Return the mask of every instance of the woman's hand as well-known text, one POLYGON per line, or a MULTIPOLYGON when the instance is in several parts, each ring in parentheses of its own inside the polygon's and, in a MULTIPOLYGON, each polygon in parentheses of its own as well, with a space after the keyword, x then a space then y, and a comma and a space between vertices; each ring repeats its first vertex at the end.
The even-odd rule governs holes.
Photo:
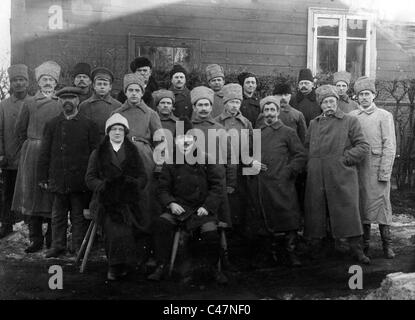
POLYGON ((208 211, 203 207, 200 207, 197 211, 197 215, 199 216, 203 216, 208 215, 208 211))

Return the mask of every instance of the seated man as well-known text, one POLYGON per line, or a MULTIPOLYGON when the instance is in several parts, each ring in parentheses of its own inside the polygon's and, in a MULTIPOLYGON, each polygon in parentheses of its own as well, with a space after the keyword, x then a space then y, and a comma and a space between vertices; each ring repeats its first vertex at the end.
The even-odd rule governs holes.
MULTIPOLYGON (((198 252, 202 252, 206 263, 212 268, 216 268, 219 257, 220 241, 217 230, 218 222, 217 212, 221 201, 225 178, 225 169, 223 165, 217 164, 209 164, 207 155, 201 153, 197 156, 200 151, 195 148, 195 137, 187 131, 192 128, 191 122, 184 118, 184 133, 177 133, 175 139, 176 146, 172 161, 167 161, 163 166, 159 181, 158 193, 161 204, 166 210, 157 220, 155 224, 155 256, 159 265, 154 272, 147 279, 157 281, 161 279, 170 256, 175 228, 179 223, 185 231, 193 232, 200 228, 200 239, 198 243, 198 252), (192 163, 193 157, 197 157, 198 161, 192 163)), ((216 270, 214 279, 223 284, 227 282, 226 275, 216 270)))

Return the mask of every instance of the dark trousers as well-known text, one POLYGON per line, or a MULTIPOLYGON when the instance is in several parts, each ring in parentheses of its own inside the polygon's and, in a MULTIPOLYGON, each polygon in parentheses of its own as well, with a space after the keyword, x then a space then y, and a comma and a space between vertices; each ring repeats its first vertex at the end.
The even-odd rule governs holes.
POLYGON ((17 170, 10 170, 2 169, 3 183, 2 207, 0 215, 0 221, 2 224, 2 226, 13 225, 16 221, 16 217, 15 213, 11 209, 11 208, 16 180, 17 170))
POLYGON ((121 265, 133 266, 137 261, 139 255, 143 253, 139 251, 139 240, 133 226, 128 225, 124 223, 113 222, 109 216, 104 217, 103 225, 104 239, 107 258, 109 266, 121 265))
POLYGON ((66 249, 67 245, 68 212, 70 212, 70 218, 72 226, 72 249, 76 251, 80 248, 88 226, 88 222, 83 215, 83 210, 85 206, 85 193, 78 193, 60 194, 56 193, 54 196, 54 200, 52 210, 52 248, 60 250, 66 249))
POLYGON ((43 216, 29 216, 27 217, 27 221, 29 228, 29 237, 30 241, 36 244, 37 244, 43 243, 43 234, 42 225, 45 221, 48 225, 47 231, 45 235, 46 238, 51 236, 51 223, 50 219, 42 217, 43 216))

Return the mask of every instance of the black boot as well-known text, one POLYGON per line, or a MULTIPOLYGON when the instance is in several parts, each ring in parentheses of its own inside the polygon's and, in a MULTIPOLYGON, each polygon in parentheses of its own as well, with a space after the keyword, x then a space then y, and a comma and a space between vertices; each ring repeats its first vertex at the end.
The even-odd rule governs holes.
POLYGON ((52 240, 52 236, 51 223, 48 223, 47 230, 44 236, 44 241, 47 249, 49 249, 51 248, 52 240))
POLYGON ((288 260, 291 266, 296 267, 302 266, 302 264, 295 252, 296 246, 297 232, 295 231, 291 231, 286 233, 285 240, 285 246, 288 256, 288 260))
POLYGON ((13 225, 11 224, 2 224, 2 226, 0 228, 0 239, 5 237, 13 232, 13 225))
POLYGON ((379 228, 381 236, 382 242, 383 247, 384 257, 388 259, 392 259, 395 257, 395 253, 393 251, 391 246, 392 242, 390 230, 390 226, 389 225, 385 225, 379 224, 379 228))
POLYGON ((363 251, 365 255, 368 255, 369 253, 370 246, 371 228, 371 224, 363 224, 363 232, 364 230, 363 239, 363 251))
POLYGON ((350 237, 348 238, 350 246, 350 251, 352 256, 359 262, 365 264, 370 264, 370 260, 363 252, 361 245, 361 236, 356 236, 354 237, 350 237))
POLYGON ((65 254, 66 249, 62 249, 52 248, 47 251, 45 255, 45 258, 56 258, 64 254, 65 254))

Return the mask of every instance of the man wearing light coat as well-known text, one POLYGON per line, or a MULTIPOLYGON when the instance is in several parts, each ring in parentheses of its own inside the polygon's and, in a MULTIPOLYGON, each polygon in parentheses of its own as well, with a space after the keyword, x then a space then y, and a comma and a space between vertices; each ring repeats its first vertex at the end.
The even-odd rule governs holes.
POLYGON ((370 152, 363 162, 359 164, 360 206, 364 231, 364 248, 365 252, 369 251, 370 234, 371 224, 378 224, 381 236, 385 258, 391 259, 394 258, 394 253, 391 247, 390 225, 392 220, 392 211, 390 199, 390 181, 396 150, 396 143, 394 123, 393 117, 391 113, 383 109, 377 107, 373 101, 376 93, 374 81, 366 77, 361 77, 355 81, 354 90, 358 97, 359 105, 359 109, 351 112, 350 114, 356 116, 360 123, 366 139, 370 145, 370 152))

